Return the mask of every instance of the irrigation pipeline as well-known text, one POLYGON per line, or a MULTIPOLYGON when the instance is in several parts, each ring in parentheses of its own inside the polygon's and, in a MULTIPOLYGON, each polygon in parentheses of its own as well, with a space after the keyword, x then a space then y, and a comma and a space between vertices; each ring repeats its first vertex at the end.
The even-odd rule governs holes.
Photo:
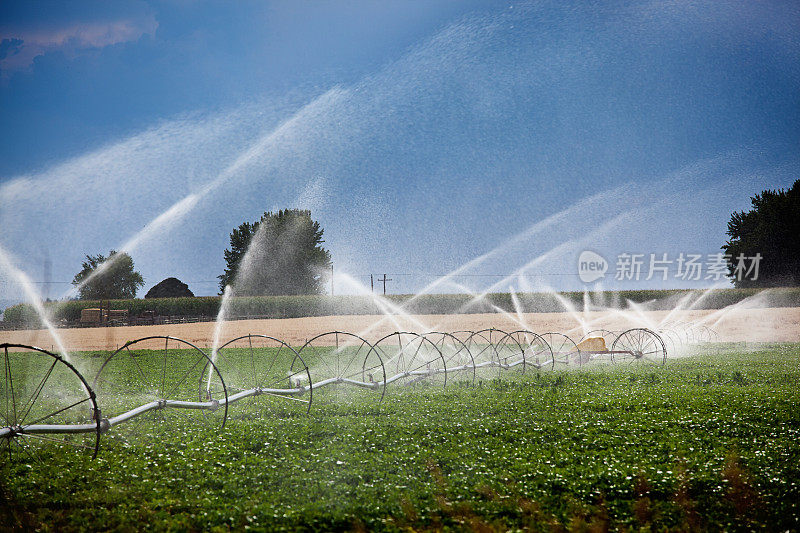
POLYGON ((373 343, 349 332, 336 331, 319 334, 297 350, 279 339, 265 335, 245 335, 228 341, 210 355, 189 342, 172 336, 149 336, 126 343, 103 362, 90 385, 78 369, 59 355, 37 347, 18 344, 0 344, 3 360, 0 404, 0 456, 31 454, 30 437, 37 437, 47 444, 72 444, 97 456, 101 434, 151 413, 168 410, 218 413, 214 423, 224 428, 229 406, 260 395, 296 403, 308 413, 314 393, 330 387, 343 386, 379 391, 382 402, 387 386, 427 384, 444 387, 456 379, 469 385, 480 379, 496 379, 512 369, 524 373, 530 369, 538 372, 601 361, 617 364, 665 364, 668 342, 676 349, 673 331, 663 336, 647 328, 634 328, 618 333, 602 330, 591 332, 577 342, 560 332, 539 334, 524 330, 506 332, 495 329, 441 333, 394 332, 373 343), (122 398, 132 401, 146 384, 152 386, 153 400, 109 416, 102 416, 101 404, 107 399, 112 412, 122 398), (38 356, 42 375, 30 376, 34 356, 38 356), (74 382, 71 396, 62 390, 69 378, 74 382), (163 350, 153 350, 153 344, 163 342, 163 350), (175 348, 183 349, 189 356, 176 355, 175 348), (61 373, 58 379, 50 379, 57 368, 61 373), (68 439, 81 437, 85 440, 76 444, 68 439), (114 381, 124 384, 115 388, 114 381))

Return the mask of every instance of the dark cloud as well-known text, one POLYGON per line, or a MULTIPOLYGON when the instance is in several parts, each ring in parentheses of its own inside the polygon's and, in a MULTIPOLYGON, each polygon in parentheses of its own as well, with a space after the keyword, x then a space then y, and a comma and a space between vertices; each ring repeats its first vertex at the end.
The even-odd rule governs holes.
POLYGON ((6 59, 6 57, 14 55, 18 53, 21 47, 24 42, 22 39, 14 38, 4 39, 0 42, 0 61, 6 59))
POLYGON ((53 52, 65 52, 65 57, 72 57, 77 51, 103 48, 115 44, 135 41, 147 34, 154 35, 158 25, 154 14, 138 4, 131 4, 131 8, 125 11, 102 4, 95 5, 90 3, 78 9, 62 10, 55 4, 44 10, 39 4, 7 5, 0 12, 3 20, 0 24, 0 34, 3 38, 0 48, 0 68, 6 78, 15 71, 25 70, 33 64, 35 58, 53 52))

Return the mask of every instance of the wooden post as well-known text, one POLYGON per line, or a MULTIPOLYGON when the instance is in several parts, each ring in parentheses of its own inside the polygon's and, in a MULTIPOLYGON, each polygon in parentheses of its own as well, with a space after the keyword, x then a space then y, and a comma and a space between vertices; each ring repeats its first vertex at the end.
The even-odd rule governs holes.
POLYGON ((379 282, 383 282, 383 294, 386 295, 386 282, 388 281, 392 281, 392 279, 391 278, 387 278, 387 276, 384 272, 382 279, 378 279, 379 282))

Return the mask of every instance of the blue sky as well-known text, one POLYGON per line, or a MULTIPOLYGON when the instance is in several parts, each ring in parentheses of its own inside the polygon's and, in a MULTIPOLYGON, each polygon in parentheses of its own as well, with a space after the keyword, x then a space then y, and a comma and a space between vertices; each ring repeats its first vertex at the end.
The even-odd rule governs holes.
MULTIPOLYGON (((369 273, 390 275, 392 292, 416 292, 436 277, 489 253, 455 280, 470 289, 580 289, 575 260, 584 248, 599 252, 612 263, 619 253, 716 253, 732 210, 747 208, 750 196, 765 188, 787 187, 800 176, 800 10, 796 3, 584 2, 175 2, 4 2, 0 7, 0 245, 34 281, 45 281, 44 262, 51 262, 51 285, 38 285, 50 298, 64 294, 83 257, 132 244, 131 254, 148 287, 171 275, 184 279, 197 294, 214 294, 229 230, 271 208, 306 206, 323 225, 337 271, 367 283, 369 273)), ((20 299, 16 285, 0 272, 0 301, 20 299)), ((693 285, 672 278, 666 282, 642 280, 636 287, 693 285)), ((608 279, 594 288, 635 287, 608 279)), ((357 290, 342 279, 340 293, 357 290)))

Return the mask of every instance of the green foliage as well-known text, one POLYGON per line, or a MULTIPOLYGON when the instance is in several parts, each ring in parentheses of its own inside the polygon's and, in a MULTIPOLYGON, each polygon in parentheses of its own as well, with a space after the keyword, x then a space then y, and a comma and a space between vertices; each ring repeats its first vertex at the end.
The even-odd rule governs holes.
POLYGON ((312 220, 310 210, 287 209, 276 212, 266 212, 260 220, 251 224, 246 222, 233 230, 230 236, 231 248, 225 250, 224 255, 227 266, 223 274, 219 276, 221 294, 227 285, 232 285, 235 294, 241 296, 318 294, 323 292, 323 285, 330 268, 330 253, 321 247, 323 232, 318 222, 312 220))
POLYGON ((750 199, 753 207, 750 211, 734 212, 728 224, 727 234, 730 238, 722 248, 729 257, 729 271, 737 287, 767 287, 800 285, 800 199, 800 180, 796 180, 790 190, 766 190, 750 199), (753 257, 759 254, 763 257, 760 264, 758 279, 753 280, 748 277, 739 280, 735 274, 739 256, 753 257))
MULTIPOLYGON (((208 431, 201 412, 188 414, 180 424, 167 426, 157 414, 139 429, 164 436, 127 443, 104 435, 99 458, 93 462, 70 449, 0 476, 0 524, 27 530, 135 530, 146 524, 155 530, 297 530, 464 531, 553 530, 720 531, 753 530, 797 531, 800 526, 800 443, 799 345, 784 343, 744 354, 733 345, 728 351, 671 361, 662 369, 609 366, 562 373, 527 373, 475 387, 389 389, 382 405, 371 391, 314 393, 314 404, 308 417, 287 408, 261 416, 236 416, 241 404, 231 405, 232 418, 223 432, 208 431)), ((75 358, 92 370, 103 362, 103 353, 74 354, 75 358)), ((254 410, 275 398, 259 396, 251 401, 254 410)))
POLYGON ((126 253, 121 253, 111 250, 107 259, 101 253, 96 256, 87 255, 86 260, 82 264, 82 270, 74 277, 72 284, 79 287, 80 299, 87 300, 126 299, 135 297, 138 288, 144 285, 144 280, 139 272, 135 271, 132 258, 126 253))

